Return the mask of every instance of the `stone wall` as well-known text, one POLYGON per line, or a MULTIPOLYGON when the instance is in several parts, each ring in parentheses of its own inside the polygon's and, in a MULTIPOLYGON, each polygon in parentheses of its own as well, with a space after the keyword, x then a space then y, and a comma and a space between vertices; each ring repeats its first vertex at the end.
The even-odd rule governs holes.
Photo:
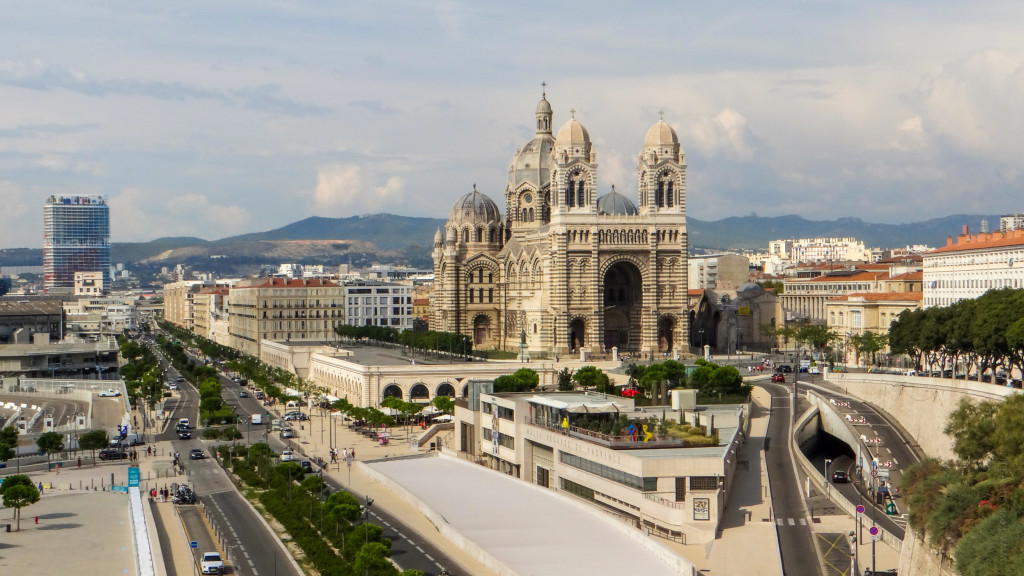
POLYGON ((952 557, 936 550, 927 543, 918 532, 908 527, 903 543, 898 571, 899 575, 914 576, 957 576, 953 563, 952 557))

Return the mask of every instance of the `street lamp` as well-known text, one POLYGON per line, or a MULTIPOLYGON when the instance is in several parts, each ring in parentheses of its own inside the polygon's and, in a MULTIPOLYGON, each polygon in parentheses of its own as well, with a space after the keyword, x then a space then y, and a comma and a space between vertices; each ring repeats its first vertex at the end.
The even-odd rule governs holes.
POLYGON ((825 491, 824 489, 825 495, 827 500, 830 500, 829 496, 828 481, 828 466, 834 461, 831 459, 826 459, 824 462, 824 478, 823 476, 825 491))

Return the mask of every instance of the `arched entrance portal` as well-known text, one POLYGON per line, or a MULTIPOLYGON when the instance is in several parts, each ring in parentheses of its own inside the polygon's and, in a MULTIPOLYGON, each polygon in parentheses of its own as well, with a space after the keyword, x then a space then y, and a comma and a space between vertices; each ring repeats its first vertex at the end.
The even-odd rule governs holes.
POLYGON ((412 387, 410 394, 410 400, 414 401, 421 400, 425 400, 429 398, 429 391, 426 385, 419 383, 412 387))
POLYGON ((438 386, 436 394, 438 396, 455 397, 455 390, 452 384, 446 382, 438 386))
POLYGON ((399 399, 403 399, 403 395, 401 387, 396 384, 390 384, 385 387, 382 394, 382 398, 394 397, 399 399))
POLYGON ((676 321, 674 317, 666 314, 659 319, 658 328, 658 346, 659 352, 667 353, 673 350, 674 346, 674 334, 676 327, 676 321))
POLYGON ((642 277, 639 269, 631 262, 619 262, 610 267, 605 274, 602 288, 604 309, 604 344, 606 348, 618 347, 620 351, 639 351, 641 343, 642 277))
POLYGON ((489 316, 481 315, 474 319, 473 333, 474 345, 478 347, 484 344, 488 340, 491 322, 489 316))
POLYGON ((570 331, 568 340, 572 351, 577 351, 580 347, 585 346, 585 339, 586 333, 584 320, 580 318, 575 318, 570 324, 570 331))

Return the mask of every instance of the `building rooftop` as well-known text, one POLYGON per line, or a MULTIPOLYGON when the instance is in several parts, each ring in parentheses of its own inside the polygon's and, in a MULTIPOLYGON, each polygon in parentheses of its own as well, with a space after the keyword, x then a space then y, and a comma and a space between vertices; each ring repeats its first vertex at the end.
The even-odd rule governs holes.
POLYGON ((63 301, 51 299, 47 300, 16 300, 4 299, 0 301, 0 316, 16 316, 42 314, 49 315, 58 315, 62 313, 63 307, 63 301))
POLYGON ((933 255, 966 251, 989 249, 1024 245, 1024 229, 1012 229, 1005 232, 998 231, 988 234, 960 234, 954 244, 953 237, 948 237, 946 245, 925 254, 933 255))
POLYGON ((920 302, 923 298, 923 292, 889 292, 885 293, 857 293, 834 297, 830 300, 839 301, 858 300, 871 302, 872 301, 915 301, 920 302))

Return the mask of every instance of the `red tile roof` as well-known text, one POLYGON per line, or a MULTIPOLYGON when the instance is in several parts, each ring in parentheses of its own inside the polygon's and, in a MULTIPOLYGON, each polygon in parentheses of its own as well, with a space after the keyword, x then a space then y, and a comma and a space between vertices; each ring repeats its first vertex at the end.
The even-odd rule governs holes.
POLYGON ((890 280, 911 281, 923 281, 923 271, 916 271, 910 272, 891 277, 890 280))
POLYGON ((1024 230, 1009 230, 1005 233, 1001 232, 995 232, 988 234, 979 234, 975 235, 965 234, 958 236, 954 244, 953 237, 948 237, 946 246, 937 249, 927 253, 928 255, 955 252, 986 249, 1024 245, 1024 230))
POLYGON ((881 301, 923 301, 923 292, 878 292, 876 293, 855 293, 841 296, 837 296, 829 299, 835 301, 847 301, 857 298, 872 302, 881 301))

